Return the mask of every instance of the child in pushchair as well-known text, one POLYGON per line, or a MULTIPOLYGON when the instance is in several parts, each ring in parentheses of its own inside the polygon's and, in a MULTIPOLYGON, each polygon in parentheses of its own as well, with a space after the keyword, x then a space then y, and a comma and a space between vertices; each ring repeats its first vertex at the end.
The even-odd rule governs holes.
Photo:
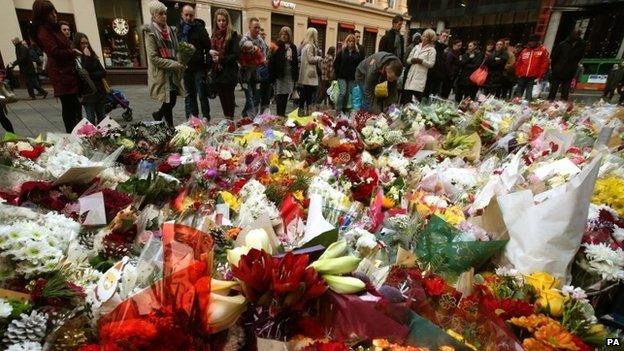
POLYGON ((122 114, 122 118, 126 121, 131 121, 133 118, 133 114, 132 110, 129 106, 130 102, 129 101, 120 90, 114 89, 110 89, 110 92, 107 97, 107 101, 105 104, 105 112, 108 113, 118 107, 120 107, 125 110, 122 114))

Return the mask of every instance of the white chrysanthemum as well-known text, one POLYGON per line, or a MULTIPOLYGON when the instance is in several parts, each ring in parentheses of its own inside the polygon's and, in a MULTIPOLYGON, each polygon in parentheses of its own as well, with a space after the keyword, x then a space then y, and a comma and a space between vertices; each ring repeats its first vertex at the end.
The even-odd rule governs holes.
POLYGON ((6 300, 2 299, 0 299, 0 318, 5 318, 11 315, 13 309, 11 304, 9 304, 6 300))
POLYGON ((6 350, 7 351, 41 351, 42 349, 42 345, 37 342, 27 341, 22 343, 10 345, 6 350))
POLYGON ((497 267, 495 270, 496 275, 504 277, 516 277, 520 275, 519 271, 517 269, 506 267, 497 267))
POLYGON ((61 150, 51 154, 46 157, 42 158, 38 162, 42 167, 46 168, 47 171, 55 177, 59 177, 69 169, 73 167, 81 167, 92 166, 94 163, 90 161, 87 157, 80 155, 68 150, 61 150))
POLYGON ((613 233, 612 235, 615 240, 620 243, 624 241, 624 228, 621 228, 616 226, 614 229, 613 233))
POLYGON ((410 163, 409 159, 408 159, 401 154, 394 152, 389 155, 389 156, 387 160, 388 166, 396 171, 403 176, 407 175, 408 168, 410 163))
POLYGON ((561 290, 563 294, 576 300, 578 300, 583 302, 587 302, 587 295, 585 291, 581 288, 579 287, 575 287, 568 285, 564 285, 561 290))
POLYGON ((584 244, 585 250, 586 255, 590 261, 598 261, 603 262, 610 265, 620 267, 624 267, 624 251, 619 248, 615 250, 611 249, 608 245, 601 243, 599 244, 584 244))

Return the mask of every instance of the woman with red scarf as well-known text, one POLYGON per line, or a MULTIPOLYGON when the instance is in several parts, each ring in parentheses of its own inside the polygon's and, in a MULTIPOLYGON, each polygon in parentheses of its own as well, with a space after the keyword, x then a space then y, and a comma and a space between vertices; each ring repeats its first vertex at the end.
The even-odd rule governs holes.
POLYGON ((167 9, 165 5, 155 0, 149 3, 149 10, 152 17, 152 23, 143 27, 146 49, 148 60, 148 87, 151 98, 162 103, 161 108, 152 114, 154 119, 158 121, 164 119, 169 126, 173 127, 173 110, 178 95, 184 95, 182 80, 183 73, 186 67, 177 59, 178 49, 178 41, 175 32, 175 28, 167 25, 167 9))
POLYGON ((33 19, 30 34, 35 43, 47 54, 47 71, 54 89, 54 95, 60 99, 62 108, 62 116, 66 132, 70 133, 81 118, 81 105, 78 98, 79 94, 79 83, 76 68, 76 58, 82 54, 80 51, 71 48, 69 40, 61 31, 55 7, 49 0, 38 0, 33 3, 33 19))
POLYGON ((213 59, 212 74, 223 110, 224 116, 229 119, 233 119, 235 111, 235 97, 234 92, 238 79, 238 59, 240 55, 239 34, 233 29, 229 13, 224 9, 220 9, 215 12, 214 29, 211 41, 211 48, 210 53, 213 59))

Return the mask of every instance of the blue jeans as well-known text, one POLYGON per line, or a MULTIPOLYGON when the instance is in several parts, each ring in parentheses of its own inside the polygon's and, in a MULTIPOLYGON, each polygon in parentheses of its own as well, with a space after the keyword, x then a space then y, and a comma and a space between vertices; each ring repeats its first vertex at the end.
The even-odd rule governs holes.
POLYGON ((258 113, 257 108, 260 102, 260 96, 259 91, 257 85, 257 81, 255 77, 251 77, 248 81, 242 83, 246 101, 242 113, 243 117, 254 117, 258 113))
POLYGON ((206 74, 204 70, 194 71, 186 70, 184 74, 185 102, 185 113, 187 118, 192 115, 199 116, 199 110, 197 100, 198 94, 201 107, 201 111, 204 118, 210 119, 210 109, 209 100, 207 96, 205 84, 206 74))
POLYGON ((336 106, 336 111, 341 112, 346 111, 349 104, 350 95, 352 90, 356 83, 352 80, 338 79, 339 94, 337 99, 336 106))
POLYGON ((363 82, 356 82, 360 88, 360 90, 362 94, 361 109, 365 111, 369 111, 373 103, 372 98, 372 96, 367 95, 364 89, 364 85, 363 82))
POLYGON ((531 101, 533 97, 532 98, 532 93, 533 87, 535 83, 535 78, 525 77, 519 77, 518 80, 517 87, 516 96, 521 96, 524 94, 526 100, 531 101))
POLYGON ((94 103, 85 103, 84 106, 86 117, 87 120, 93 124, 96 124, 103 120, 105 116, 105 111, 104 104, 100 102, 94 103))

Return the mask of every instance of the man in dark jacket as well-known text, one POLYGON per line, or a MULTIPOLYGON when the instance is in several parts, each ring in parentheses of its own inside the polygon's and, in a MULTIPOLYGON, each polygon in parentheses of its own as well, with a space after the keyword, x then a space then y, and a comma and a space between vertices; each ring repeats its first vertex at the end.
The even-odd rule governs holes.
POLYGON ((403 23, 403 17, 400 15, 395 15, 392 21, 392 29, 385 33, 383 37, 381 38, 379 46, 379 52, 385 52, 394 54, 397 58, 403 58, 405 53, 404 50, 404 38, 400 31, 402 27, 403 23))
POLYGON ((571 82, 575 75, 579 62, 583 58, 586 46, 585 41, 580 38, 581 31, 575 28, 568 38, 555 47, 551 56, 551 68, 552 72, 550 84, 550 92, 548 98, 550 101, 554 100, 560 87, 561 89, 561 96, 562 100, 568 100, 569 93, 571 82))
POLYGON ((433 68, 428 71, 427 80, 424 95, 426 98, 430 95, 439 95, 440 93, 442 82, 445 80, 449 73, 446 68, 445 61, 445 51, 448 46, 449 31, 444 30, 438 35, 438 39, 434 45, 436 52, 436 60, 433 68))
POLYGON ((398 95, 397 81, 403 69, 403 66, 400 59, 393 54, 386 52, 379 52, 364 59, 358 66, 355 73, 355 79, 362 92, 362 109, 372 113, 379 113, 383 112, 391 105, 397 103, 398 95), (382 83, 388 87, 375 88, 382 83))
POLYGON ((37 99, 33 90, 37 90, 39 96, 47 97, 47 92, 40 85, 34 65, 30 55, 29 49, 25 46, 19 38, 16 37, 11 40, 15 46, 15 51, 17 60, 12 64, 13 66, 18 65, 20 72, 26 79, 27 88, 29 96, 34 100, 37 99))
POLYGON ((206 30, 204 21, 200 19, 196 19, 194 10, 191 5, 185 5, 182 9, 181 21, 178 26, 178 41, 185 42, 193 45, 196 50, 188 63, 184 73, 185 105, 185 114, 188 119, 190 115, 199 116, 199 110, 197 100, 198 96, 203 117, 210 120, 210 107, 206 89, 206 72, 210 64, 211 57, 209 53, 211 46, 210 38, 206 30))

